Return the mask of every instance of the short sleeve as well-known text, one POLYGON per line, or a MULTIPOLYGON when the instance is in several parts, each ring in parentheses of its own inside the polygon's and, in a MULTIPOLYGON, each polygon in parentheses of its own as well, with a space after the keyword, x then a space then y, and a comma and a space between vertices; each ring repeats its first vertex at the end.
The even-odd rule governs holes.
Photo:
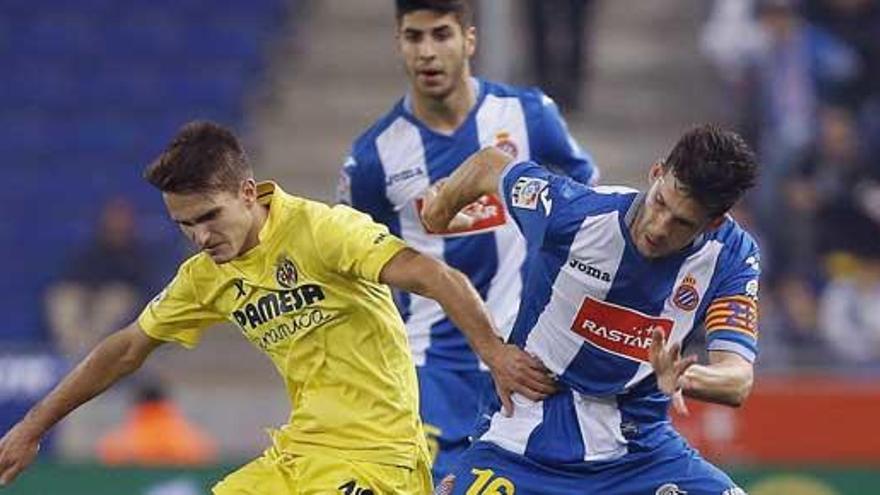
POLYGON ((732 259, 714 296, 707 309, 705 324, 707 336, 707 350, 712 351, 725 351, 737 353, 752 363, 757 355, 758 317, 758 290, 760 271, 760 256, 758 248, 754 241, 747 239, 743 254, 732 259))
POLYGON ((566 123, 554 101, 542 92, 536 91, 536 98, 528 103, 533 109, 529 114, 535 116, 529 120, 530 147, 536 161, 556 169, 580 183, 594 186, 599 180, 599 171, 593 159, 579 144, 571 134, 566 123))
POLYGON ((505 206, 529 245, 538 245, 542 244, 553 214, 553 196, 552 185, 557 178, 547 169, 532 162, 510 163, 500 176, 499 190, 503 197, 505 206))
POLYGON ((374 222, 369 216, 344 205, 337 205, 329 210, 324 218, 319 219, 314 236, 319 255, 330 270, 377 283, 382 269, 391 258, 407 246, 404 241, 391 234, 386 226, 374 222))
POLYGON ((138 319, 138 323, 145 333, 154 339, 170 342, 176 342, 190 349, 196 347, 201 338, 202 333, 207 327, 225 320, 222 315, 212 311, 200 302, 196 295, 191 277, 191 268, 190 264, 183 264, 175 277, 144 309, 138 319))
POLYGON ((384 172, 375 154, 362 150, 359 154, 353 154, 347 158, 340 172, 337 184, 336 200, 338 204, 343 204, 368 214, 376 221, 388 225, 392 224, 395 213, 393 208, 386 195, 385 177, 384 172))

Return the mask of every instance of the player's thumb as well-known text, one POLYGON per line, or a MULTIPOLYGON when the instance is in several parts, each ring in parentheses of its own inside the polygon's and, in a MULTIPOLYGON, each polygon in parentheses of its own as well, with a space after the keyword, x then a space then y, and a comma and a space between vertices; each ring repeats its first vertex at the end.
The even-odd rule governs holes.
POLYGON ((511 391, 497 386, 497 392, 502 405, 502 414, 506 417, 511 417, 513 413, 514 406, 511 397, 511 391))

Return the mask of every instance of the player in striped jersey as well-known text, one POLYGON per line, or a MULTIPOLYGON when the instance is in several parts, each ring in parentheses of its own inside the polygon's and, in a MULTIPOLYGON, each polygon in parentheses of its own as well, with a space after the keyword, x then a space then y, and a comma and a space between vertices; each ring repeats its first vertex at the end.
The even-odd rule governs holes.
POLYGON ((425 218, 429 226, 446 225, 458 210, 478 196, 494 190, 502 195, 507 210, 526 238, 530 254, 524 298, 510 340, 538 358, 559 378, 560 392, 540 402, 514 396, 515 408, 509 416, 500 411, 490 416, 480 438, 464 455, 443 488, 450 493, 585 494, 738 494, 742 491, 722 472, 700 457, 672 427, 667 412, 670 401, 683 410, 683 395, 738 407, 750 392, 756 354, 759 251, 755 241, 726 213, 756 179, 756 164, 753 153, 738 135, 709 125, 687 131, 666 159, 650 168, 651 187, 644 194, 627 188, 587 187, 551 173, 533 163, 517 161, 490 147, 471 158, 427 202, 425 218), (708 363, 698 365, 694 357, 681 357, 680 350, 702 325, 706 326, 708 363))
MULTIPOLYGON (((476 37, 467 0, 397 0, 397 41, 410 83, 407 95, 353 143, 352 153, 341 173, 338 201, 370 214, 419 251, 435 256, 465 273, 477 288, 505 338, 512 327, 522 288, 521 269, 525 254, 525 244, 496 194, 483 195, 466 208, 455 224, 435 231, 426 230, 420 218, 422 196, 430 185, 452 173, 465 158, 485 146, 496 146, 523 160, 533 159, 556 167, 582 184, 595 181, 598 172, 571 136, 554 103, 538 89, 520 89, 472 77, 468 61, 475 49, 476 37)), ((469 446, 469 437, 478 415, 480 397, 492 391, 489 377, 457 328, 434 301, 414 295, 400 294, 398 305, 404 318, 418 372, 421 401, 420 411, 437 455, 434 465, 435 478, 446 473, 456 455, 469 446)))

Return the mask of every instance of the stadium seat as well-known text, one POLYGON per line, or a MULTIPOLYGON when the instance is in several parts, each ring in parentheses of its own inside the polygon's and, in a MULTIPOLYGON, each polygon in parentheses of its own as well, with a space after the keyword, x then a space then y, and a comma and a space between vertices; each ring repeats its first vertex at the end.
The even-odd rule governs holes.
MULTIPOLYGON (((4 157, 4 171, 14 187, 0 198, 0 211, 28 213, 0 218, 0 253, 15 261, 8 275, 27 286, 0 284, 0 309, 12 317, 0 332, 0 341, 22 332, 32 336, 42 335, 42 289, 57 273, 70 248, 87 240, 97 212, 97 198, 107 191, 126 191, 147 208, 145 214, 158 219, 162 208, 153 191, 143 185, 140 172, 184 122, 196 118, 216 120, 236 128, 241 123, 244 98, 258 80, 266 59, 262 51, 279 28, 290 2, 275 0, 219 3, 212 0, 78 0, 72 3, 67 0, 3 0, 0 4, 0 60, 5 70, 0 82, 0 127, 0 152, 4 157), (40 229, 32 229, 38 218, 40 229)), ((177 234, 153 222, 144 227, 157 229, 156 233, 144 232, 147 237, 177 234)))

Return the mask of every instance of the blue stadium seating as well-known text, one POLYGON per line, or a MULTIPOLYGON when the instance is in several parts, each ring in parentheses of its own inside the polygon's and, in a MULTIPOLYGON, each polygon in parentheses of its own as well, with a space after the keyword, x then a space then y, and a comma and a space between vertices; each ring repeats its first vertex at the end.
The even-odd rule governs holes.
MULTIPOLYGON (((6 261, 0 280, 0 310, 6 317, 0 328, 0 342, 36 342, 46 338, 42 314, 42 292, 62 268, 73 247, 88 242, 103 198, 122 192, 132 197, 141 212, 153 218, 162 214, 160 198, 140 179, 142 168, 151 161, 180 125, 194 118, 209 118, 234 127, 241 127, 244 97, 259 84, 269 42, 277 35, 292 3, 287 0, 153 0, 146 2, 135 0, 3 0, 0 4, 0 62, 5 70, 0 82, 0 154, 8 184, 0 198, 0 258, 6 261)), ((145 222, 145 235, 152 238, 175 232, 154 222, 145 222)))

